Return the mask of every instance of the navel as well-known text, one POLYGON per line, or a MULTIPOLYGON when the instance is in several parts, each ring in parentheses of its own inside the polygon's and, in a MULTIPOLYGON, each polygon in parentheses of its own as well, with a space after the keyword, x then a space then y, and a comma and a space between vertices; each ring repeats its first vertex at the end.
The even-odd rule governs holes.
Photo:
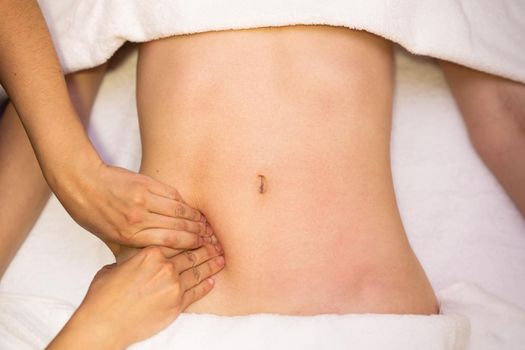
POLYGON ((258 177, 259 183, 258 192, 261 194, 265 193, 267 189, 266 178, 264 175, 259 174, 258 177))

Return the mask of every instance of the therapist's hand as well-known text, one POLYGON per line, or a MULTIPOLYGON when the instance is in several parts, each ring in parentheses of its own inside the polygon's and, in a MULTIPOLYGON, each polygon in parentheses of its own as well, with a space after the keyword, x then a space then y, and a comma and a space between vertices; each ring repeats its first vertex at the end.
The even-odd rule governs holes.
POLYGON ((60 172, 55 172, 54 180, 50 184, 57 197, 75 221, 110 245, 110 243, 134 247, 142 247, 154 245, 178 249, 193 249, 211 241, 212 230, 202 214, 185 203, 176 189, 161 183, 147 176, 135 173, 121 168, 108 166, 96 158, 89 161, 80 159, 80 165, 72 165, 60 172))
POLYGON ((166 258, 158 247, 149 247, 118 266, 114 264, 105 267, 97 273, 82 304, 59 334, 49 346, 47 350, 72 349, 123 349, 131 344, 145 339, 157 333, 167 326, 189 305, 205 296, 213 288, 214 282, 210 277, 221 270, 224 265, 224 258, 219 255, 221 250, 211 245, 206 245, 198 249, 180 254, 171 258, 166 258))

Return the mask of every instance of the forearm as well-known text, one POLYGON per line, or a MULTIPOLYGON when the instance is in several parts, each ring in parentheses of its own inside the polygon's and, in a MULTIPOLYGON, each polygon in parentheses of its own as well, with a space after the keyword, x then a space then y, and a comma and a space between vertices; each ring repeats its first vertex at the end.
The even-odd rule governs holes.
MULTIPOLYGON (((0 182, 0 220, 2 224, 0 228, 0 241, 4 243, 0 244, 0 278, 33 226, 49 197, 50 190, 42 174, 29 141, 14 108, 10 103, 0 121, 0 182)), ((67 76, 68 88, 75 107, 83 123, 87 123, 105 68, 104 66, 67 76)))
POLYGON ((127 345, 119 340, 119 335, 111 333, 111 328, 109 325, 99 322, 96 315, 85 310, 81 306, 67 323, 64 327, 48 346, 46 350, 67 350, 71 349, 86 350, 96 349, 115 350, 125 349, 127 345))
POLYGON ((6 90, 17 111, 28 134, 40 164, 48 181, 54 185, 54 175, 76 164, 81 160, 96 163, 100 159, 90 143, 68 95, 65 81, 44 19, 35 1, 29 0, 0 0, 0 12, 3 16, 0 27, 0 81, 6 90), (81 151, 84 157, 77 156, 81 151))
POLYGON ((0 121, 0 243, 0 278, 37 219, 49 196, 50 191, 43 177, 30 144, 24 130, 12 105, 8 105, 0 121))
POLYGON ((14 105, 31 142, 45 179, 61 203, 76 222, 89 231, 105 240, 137 246, 162 245, 178 248, 194 247, 203 242, 196 232, 175 231, 173 221, 188 219, 199 223, 201 214, 189 207, 180 214, 173 208, 186 205, 180 202, 180 196, 176 190, 149 177, 124 169, 104 164, 91 144, 72 106, 54 49, 42 15, 34 0, 0 0, 0 12, 2 16, 0 23, 0 83, 4 86, 14 105), (186 236, 182 240, 171 238, 180 235, 186 236))

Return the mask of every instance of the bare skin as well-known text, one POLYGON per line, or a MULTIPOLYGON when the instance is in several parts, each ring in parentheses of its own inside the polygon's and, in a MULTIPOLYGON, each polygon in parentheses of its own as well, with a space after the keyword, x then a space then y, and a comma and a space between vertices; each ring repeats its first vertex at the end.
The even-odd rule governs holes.
MULTIPOLYGON (((223 267, 222 248, 217 244, 209 244, 176 256, 172 253, 164 255, 165 247, 148 247, 139 255, 117 267, 113 265, 104 267, 96 276, 83 302, 63 329, 51 343, 47 349, 123 349, 135 342, 150 337, 172 322, 189 304, 203 297, 213 288, 214 282, 210 277, 223 267)), ((0 278, 40 214, 51 192, 43 176, 26 133, 12 104, 9 104, 0 120, 0 197, 0 260, 0 278)), ((70 97, 83 124, 87 124, 106 66, 70 74, 66 79, 70 97)), ((118 250, 118 245, 107 242, 115 254, 118 250)))
MULTIPOLYGON (((9 103, 0 120, 0 180, 0 239, 3 243, 0 247, 0 279, 39 216, 49 197, 51 192, 41 171, 25 130, 13 105, 9 103)), ((158 211, 163 210, 166 216, 155 216, 164 222, 166 229, 162 229, 162 223, 152 230, 146 230, 139 244, 146 245, 156 243, 160 246, 164 241, 167 245, 193 248, 211 241, 211 228, 203 222, 203 218, 199 212, 189 207, 183 214, 177 214, 177 208, 187 208, 181 201, 173 202, 152 196, 144 198, 141 205, 143 210, 155 203, 158 211)), ((69 95, 82 124, 87 125, 92 108, 106 68, 106 65, 68 75, 66 79, 69 95)), ((104 235, 98 235, 116 255, 120 246, 113 240, 104 235)), ((135 225, 140 225, 142 213, 134 209, 135 225)), ((130 192, 125 181, 121 184, 126 192, 130 192)), ((153 225, 154 219, 149 220, 153 225)))
POLYGON ((69 96, 59 62, 45 21, 35 0, 0 0, 0 11, 2 18, 0 25, 0 80, 16 110, 30 141, 43 174, 49 186, 74 220, 89 231, 106 241, 140 247, 151 245, 162 245, 177 248, 194 248, 202 244, 202 232, 205 228, 201 214, 182 203, 177 190, 143 175, 108 165, 103 162, 90 142, 69 96), (183 221, 193 221, 189 226, 202 228, 198 231, 173 229, 183 221), (185 215, 176 215, 184 208, 185 215))
MULTIPOLYGON (((0 244, 0 278, 18 249, 25 239, 36 221, 49 197, 51 192, 43 176, 29 140, 16 111, 12 104, 9 103, 0 120, 0 180, 0 220, 2 224, 0 230, 0 240, 4 243, 0 244)), ((97 94, 106 66, 101 66, 96 68, 69 75, 66 79, 70 97, 83 124, 87 124, 95 98, 97 94)))
POLYGON ((212 294, 189 307, 190 312, 230 315, 269 313, 304 315, 328 313, 396 313, 431 314, 437 312, 437 303, 432 289, 407 240, 396 204, 391 175, 389 154, 393 85, 392 47, 389 42, 373 35, 341 28, 296 26, 292 27, 204 33, 170 38, 140 45, 137 94, 143 149, 141 172, 177 188, 186 202, 206 215, 223 247, 227 265, 217 277, 217 284, 212 294))
POLYGON ((479 155, 496 177, 522 214, 525 217, 525 95, 525 85, 448 62, 441 61, 440 64, 464 119, 472 142, 479 155))
POLYGON ((122 350, 134 343, 154 335, 174 321, 187 306, 203 297, 213 288, 214 282, 212 276, 224 267, 224 259, 211 244, 192 251, 190 255, 183 253, 171 258, 166 258, 158 247, 150 247, 118 266, 114 264, 106 266, 97 273, 82 303, 62 330, 48 346, 47 350, 88 349, 122 350))

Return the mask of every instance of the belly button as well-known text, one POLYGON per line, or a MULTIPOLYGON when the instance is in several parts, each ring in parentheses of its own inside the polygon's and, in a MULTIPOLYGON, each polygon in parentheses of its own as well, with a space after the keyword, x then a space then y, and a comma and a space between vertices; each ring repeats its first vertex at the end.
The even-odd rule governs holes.
POLYGON ((258 191, 261 195, 262 194, 266 192, 266 177, 263 175, 258 174, 259 184, 258 191))

